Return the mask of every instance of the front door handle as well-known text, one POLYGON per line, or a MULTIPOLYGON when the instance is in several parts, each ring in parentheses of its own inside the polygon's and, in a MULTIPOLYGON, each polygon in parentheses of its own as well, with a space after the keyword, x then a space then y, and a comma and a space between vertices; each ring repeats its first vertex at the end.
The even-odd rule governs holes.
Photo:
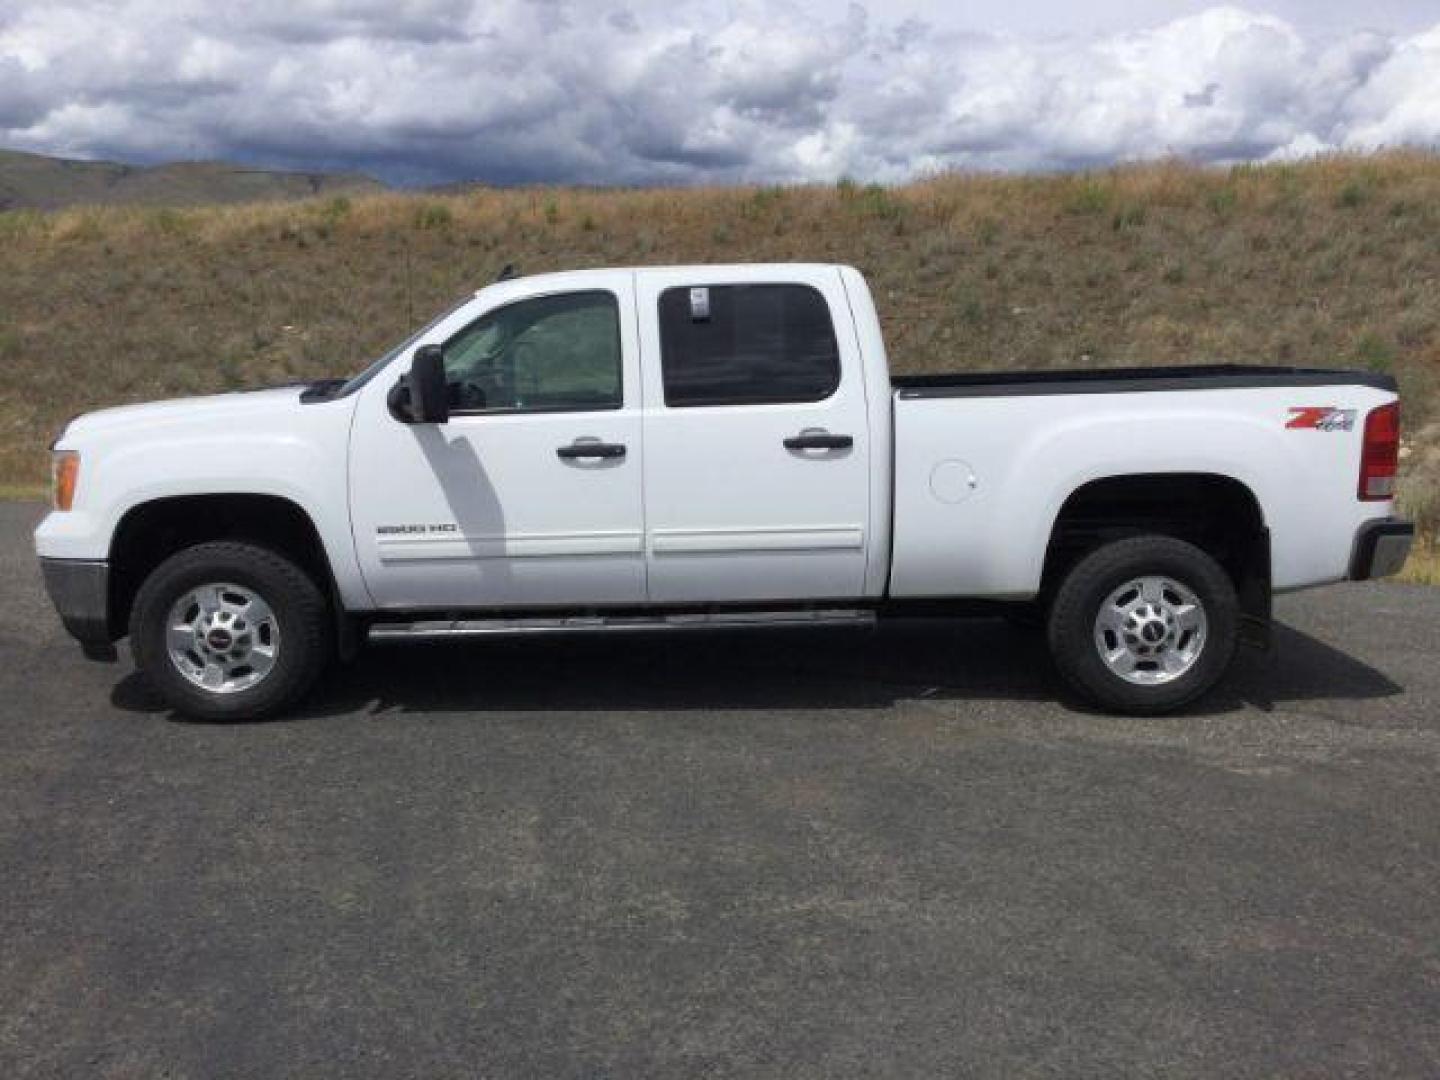
POLYGON ((783 440, 784 447, 789 450, 809 450, 814 449, 829 450, 848 449, 853 446, 854 438, 849 435, 807 431, 783 440))
POLYGON ((560 447, 555 451, 559 457, 566 460, 581 459, 612 459, 624 457, 627 451, 625 444, 608 443, 595 441, 579 441, 560 447))

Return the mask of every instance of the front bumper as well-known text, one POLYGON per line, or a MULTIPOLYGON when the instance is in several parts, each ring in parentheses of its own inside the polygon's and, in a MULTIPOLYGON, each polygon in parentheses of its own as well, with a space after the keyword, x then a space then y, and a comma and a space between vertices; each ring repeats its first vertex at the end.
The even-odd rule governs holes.
POLYGON ((1364 523, 1357 533, 1350 566, 1350 578, 1357 581, 1370 580, 1394 575, 1402 569, 1413 545, 1415 530, 1413 522, 1395 518, 1389 518, 1364 523))
POLYGON ((106 561, 41 558, 40 562, 45 586, 66 630, 81 644, 83 653, 90 659, 114 660, 116 653, 110 629, 109 610, 109 567, 106 561))

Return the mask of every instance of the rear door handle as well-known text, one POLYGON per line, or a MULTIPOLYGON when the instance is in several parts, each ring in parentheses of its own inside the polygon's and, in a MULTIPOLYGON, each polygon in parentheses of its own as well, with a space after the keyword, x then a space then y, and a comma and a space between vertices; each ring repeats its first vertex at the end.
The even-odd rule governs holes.
POLYGON ((628 448, 623 444, 608 443, 595 441, 578 441, 571 444, 557 448, 556 453, 562 459, 612 459, 624 457, 628 448))
POLYGON ((826 450, 847 449, 853 446, 853 437, 849 435, 820 432, 803 432, 783 440, 784 447, 789 450, 800 450, 821 449, 826 450))

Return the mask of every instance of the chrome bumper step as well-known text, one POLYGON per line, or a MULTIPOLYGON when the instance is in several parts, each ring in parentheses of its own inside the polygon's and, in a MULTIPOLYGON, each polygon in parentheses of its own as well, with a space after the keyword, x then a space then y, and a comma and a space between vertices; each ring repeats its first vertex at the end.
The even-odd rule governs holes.
POLYGON ((828 626, 871 626, 876 620, 875 612, 865 609, 815 609, 783 611, 734 611, 699 613, 661 613, 645 615, 529 617, 450 620, 446 619, 375 623, 368 629, 368 639, 373 642, 399 641, 480 636, 515 636, 556 633, 593 633, 635 631, 647 632, 692 629, 778 628, 828 626))

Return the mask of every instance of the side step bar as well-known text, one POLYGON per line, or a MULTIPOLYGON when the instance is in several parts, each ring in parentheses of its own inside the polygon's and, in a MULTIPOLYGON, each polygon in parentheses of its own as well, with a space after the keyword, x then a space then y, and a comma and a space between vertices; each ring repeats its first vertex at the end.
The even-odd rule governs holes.
POLYGON ((870 626, 876 622, 875 612, 865 609, 814 609, 783 611, 734 611, 699 613, 674 613, 649 615, 573 616, 379 622, 369 628, 368 639, 373 642, 402 641, 479 636, 520 636, 532 634, 711 629, 809 627, 822 626, 870 626))

